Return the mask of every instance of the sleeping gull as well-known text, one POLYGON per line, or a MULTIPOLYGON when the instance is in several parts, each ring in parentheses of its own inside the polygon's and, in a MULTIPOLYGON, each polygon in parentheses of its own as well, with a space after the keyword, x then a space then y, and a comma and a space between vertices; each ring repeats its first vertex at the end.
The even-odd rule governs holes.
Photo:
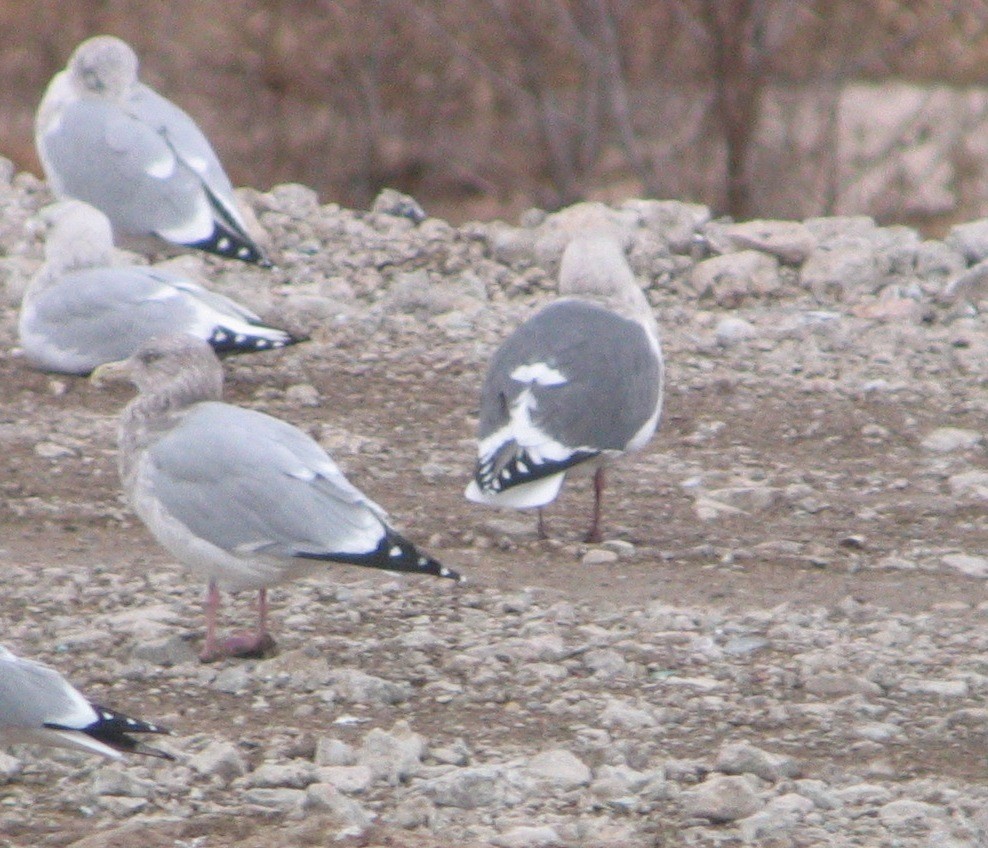
POLYGON ((131 752, 174 760, 170 754, 151 747, 133 738, 128 734, 150 733, 161 734, 170 732, 157 725, 133 718, 89 702, 55 670, 40 663, 18 657, 0 645, 0 740, 12 744, 26 743, 79 749, 116 759, 121 758, 121 752, 131 752))
POLYGON ((224 655, 261 655, 274 644, 267 632, 267 587, 313 571, 323 561, 460 579, 457 573, 422 553, 389 526, 383 509, 350 484, 328 454, 302 430, 269 415, 220 402, 223 377, 219 362, 205 342, 190 336, 170 336, 150 341, 126 361, 102 366, 93 373, 94 382, 123 375, 137 385, 140 394, 123 410, 119 431, 119 466, 124 489, 131 506, 161 544, 182 563, 208 579, 206 639, 201 658, 207 662, 224 655), (217 644, 215 629, 220 587, 232 591, 259 590, 257 631, 217 644))
POLYGON ((492 357, 481 391, 478 433, 478 462, 465 496, 472 501, 511 508, 539 508, 539 535, 546 535, 540 508, 557 497, 567 471, 583 463, 594 469, 594 509, 586 541, 601 541, 600 516, 604 482, 604 464, 625 453, 641 449, 656 431, 662 403, 663 367, 658 329, 650 305, 638 285, 619 245, 608 237, 593 235, 574 238, 563 251, 558 292, 563 296, 534 315, 506 339, 492 357))
POLYGON ((70 197, 92 203, 109 217, 118 237, 155 237, 172 244, 202 249, 222 256, 270 266, 260 247, 250 235, 228 177, 204 134, 185 112, 138 80, 138 59, 129 45, 114 36, 98 36, 82 42, 70 57, 67 67, 52 79, 38 108, 35 125, 36 146, 47 179, 58 198, 70 197))
POLYGON ((52 224, 45 247, 46 261, 31 282, 23 298, 18 325, 20 343, 28 360, 39 369, 72 374, 87 374, 102 363, 124 359, 154 335, 184 331, 208 341, 218 353, 229 354, 282 348, 305 339, 265 324, 250 310, 173 272, 145 266, 112 266, 112 230, 104 214, 80 201, 63 201, 42 213, 52 224))

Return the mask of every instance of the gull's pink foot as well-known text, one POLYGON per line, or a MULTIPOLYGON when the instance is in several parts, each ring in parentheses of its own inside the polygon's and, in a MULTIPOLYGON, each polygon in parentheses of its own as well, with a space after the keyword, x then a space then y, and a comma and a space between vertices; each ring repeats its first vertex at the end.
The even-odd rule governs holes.
POLYGON ((253 633, 243 633, 224 640, 220 645, 204 648, 199 657, 200 661, 206 663, 213 662, 226 657, 261 659, 274 655, 277 649, 276 641, 267 633, 260 635, 253 633))
POLYGON ((243 658, 263 658, 274 654, 276 650, 276 641, 266 632, 259 635, 255 633, 244 633, 226 639, 222 644, 222 648, 228 656, 243 658))

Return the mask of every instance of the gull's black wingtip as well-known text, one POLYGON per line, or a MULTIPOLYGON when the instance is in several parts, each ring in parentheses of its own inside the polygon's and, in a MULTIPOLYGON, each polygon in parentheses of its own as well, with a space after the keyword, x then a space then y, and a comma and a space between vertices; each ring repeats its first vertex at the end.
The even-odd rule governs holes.
POLYGON ((90 704, 97 715, 97 721, 78 730, 117 751, 140 754, 168 760, 176 760, 172 754, 153 747, 133 737, 129 734, 149 734, 172 735, 172 730, 157 724, 134 718, 97 704, 90 704))
POLYGON ((327 552, 323 553, 303 552, 296 552, 296 556, 303 558, 338 562, 397 572, 426 574, 459 582, 464 582, 466 578, 457 571, 444 565, 437 560, 423 553, 413 544, 399 534, 389 528, 383 536, 375 549, 366 553, 327 552))

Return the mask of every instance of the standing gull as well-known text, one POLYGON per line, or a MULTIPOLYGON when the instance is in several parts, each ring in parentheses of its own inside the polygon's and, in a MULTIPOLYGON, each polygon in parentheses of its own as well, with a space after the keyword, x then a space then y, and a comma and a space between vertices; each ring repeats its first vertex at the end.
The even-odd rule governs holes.
POLYGON ((130 717, 90 702, 55 670, 38 662, 20 658, 0 645, 0 740, 12 744, 27 743, 78 749, 116 759, 120 758, 122 752, 132 752, 173 760, 170 754, 148 746, 128 735, 146 733, 162 734, 170 732, 157 725, 130 717))
POLYGON ((605 464, 623 454, 641 449, 656 431, 662 403, 663 366, 657 325, 647 300, 637 283, 619 245, 610 238, 595 235, 574 238, 563 252, 558 293, 563 296, 534 315, 507 338, 493 356, 481 390, 478 436, 478 462, 465 496, 472 501, 511 508, 539 508, 539 534, 545 535, 541 507, 555 499, 569 470, 584 463, 594 469, 594 509, 586 541, 601 541, 600 520, 605 464))
POLYGON ((251 235, 238 205, 230 182, 208 140, 185 112, 138 80, 138 58, 128 44, 112 36, 98 36, 82 42, 70 57, 67 67, 52 79, 38 108, 35 125, 36 146, 46 176, 56 195, 87 201, 107 214, 118 237, 155 237, 171 243, 267 266, 271 265, 251 235))
POLYGON ((152 336, 183 331, 207 340, 218 353, 227 354, 283 348, 305 339, 265 324, 252 311, 175 273, 146 266, 112 266, 112 231, 108 220, 99 210, 79 201, 62 201, 41 214, 52 223, 45 247, 46 261, 31 282, 23 298, 18 325, 20 343, 29 361, 40 369, 72 374, 87 374, 102 363, 124 359, 152 336))
POLYGON ((119 434, 119 466, 127 500, 152 533, 180 562, 208 579, 206 639, 201 658, 206 662, 224 655, 258 655, 274 645, 267 631, 267 588, 314 570, 323 561, 460 579, 457 573, 422 553, 388 525, 385 511, 348 482, 334 462, 316 442, 298 428, 265 414, 220 402, 223 370, 207 344, 191 336, 171 336, 152 340, 123 363, 103 365, 92 376, 99 383, 109 376, 127 376, 141 392, 122 412, 119 434), (217 643, 215 629, 220 590, 259 590, 257 631, 217 643))

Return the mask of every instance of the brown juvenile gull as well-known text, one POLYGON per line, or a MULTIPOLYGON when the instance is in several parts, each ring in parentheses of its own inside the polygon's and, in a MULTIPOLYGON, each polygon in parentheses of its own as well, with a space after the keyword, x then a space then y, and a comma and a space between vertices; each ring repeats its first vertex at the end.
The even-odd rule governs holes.
POLYGON ((389 526, 385 511, 350 483, 322 447, 300 429, 266 414, 220 402, 223 378, 221 365, 206 342, 182 334, 152 340, 124 362, 101 366, 93 375, 94 381, 125 374, 141 393, 123 409, 119 430, 119 466, 124 489, 131 506, 156 538, 179 561, 208 580, 206 640, 201 656, 205 662, 225 655, 258 655, 274 646, 266 627, 268 587, 310 572, 322 561, 461 579, 457 573, 424 554, 389 526), (232 591, 250 589, 259 591, 259 619, 256 633, 240 635, 219 646, 214 632, 220 588, 232 591))
POLYGON ((130 734, 161 734, 170 732, 155 724, 136 719, 90 702, 56 670, 38 662, 18 657, 0 645, 0 740, 9 744, 25 743, 78 749, 116 759, 129 752, 169 759, 174 759, 171 755, 132 738, 130 734))
POLYGON ((149 237, 265 266, 271 265, 252 236, 235 197, 232 185, 208 140, 190 116, 174 104, 138 80, 138 58, 130 46, 116 37, 101 35, 82 42, 71 55, 67 67, 52 79, 39 105, 35 121, 35 142, 46 177, 58 198, 74 198, 93 204, 108 216, 118 237, 149 237))
POLYGON ((563 253, 559 278, 560 298, 536 313, 504 341, 492 358, 481 391, 478 433, 478 458, 473 479, 464 494, 470 501, 519 509, 539 507, 539 534, 545 536, 541 507, 555 499, 569 470, 581 464, 594 469, 594 507, 586 541, 601 541, 600 521, 605 464, 628 452, 644 448, 656 430, 662 405, 663 365, 658 329, 651 307, 635 279, 619 244, 606 236, 590 235, 573 238, 563 253))
POLYGON ((112 231, 107 217, 90 205, 73 199, 43 209, 41 219, 50 226, 45 247, 46 262, 30 282, 21 305, 18 327, 20 344, 29 362, 39 369, 72 374, 87 374, 100 364, 124 359, 151 337, 168 333, 185 332, 201 337, 223 355, 284 348, 306 339, 265 323, 251 311, 227 297, 213 293, 184 276, 162 268, 113 264, 112 231))

